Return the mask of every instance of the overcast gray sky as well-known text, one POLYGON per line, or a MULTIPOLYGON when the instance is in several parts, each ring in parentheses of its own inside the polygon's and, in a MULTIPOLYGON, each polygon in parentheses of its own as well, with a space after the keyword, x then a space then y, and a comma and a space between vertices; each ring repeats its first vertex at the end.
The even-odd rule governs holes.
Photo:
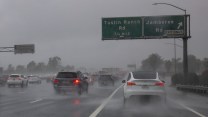
MULTIPOLYGON (((200 58, 208 57, 208 40, 207 36, 208 30, 208 0, 0 0, 0 47, 5 47, 12 46, 16 44, 35 44, 36 50, 35 54, 14 55, 13 53, 0 53, 0 66, 6 67, 9 64, 19 65, 17 64, 25 65, 32 60, 39 62, 43 61, 47 62, 49 57, 58 56, 62 58, 62 65, 74 65, 77 67, 84 66, 90 68, 115 67, 126 67, 127 64, 135 64, 139 65, 141 61, 153 53, 157 53, 165 59, 170 59, 174 57, 174 53, 173 46, 165 43, 173 43, 173 39, 153 40, 133 40, 111 41, 101 41, 101 17, 115 17, 138 16, 167 15, 179 15, 184 13, 184 12, 170 6, 160 5, 154 6, 153 3, 158 2, 165 2, 173 4, 187 10, 187 13, 191 15, 191 34, 192 38, 188 41, 188 46, 189 54, 193 54, 200 58)), ((182 58, 182 48, 177 48, 177 56, 182 58)), ((182 41, 177 40, 177 45, 182 45, 182 41)))

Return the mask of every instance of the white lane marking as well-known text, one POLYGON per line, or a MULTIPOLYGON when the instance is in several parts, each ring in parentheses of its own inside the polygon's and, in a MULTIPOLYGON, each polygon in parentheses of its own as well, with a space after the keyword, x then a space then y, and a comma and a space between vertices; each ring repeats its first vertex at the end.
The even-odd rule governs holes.
POLYGON ((200 113, 189 107, 183 104, 177 102, 171 99, 168 99, 175 103, 190 111, 195 114, 199 116, 200 117, 206 117, 206 116, 200 113))
POLYGON ((44 100, 41 98, 30 102, 30 103, 34 103, 44 100))
POLYGON ((182 104, 178 104, 180 105, 186 109, 194 113, 200 117, 206 117, 206 116, 200 113, 189 107, 182 104))
POLYGON ((6 102, 2 102, 1 101, 0 106, 4 106, 18 103, 22 103, 30 101, 31 99, 22 98, 24 99, 24 101, 16 99, 11 99, 4 101, 6 102))
POLYGON ((88 117, 96 117, 102 110, 111 99, 115 94, 123 85, 123 84, 117 88, 104 102, 88 117))

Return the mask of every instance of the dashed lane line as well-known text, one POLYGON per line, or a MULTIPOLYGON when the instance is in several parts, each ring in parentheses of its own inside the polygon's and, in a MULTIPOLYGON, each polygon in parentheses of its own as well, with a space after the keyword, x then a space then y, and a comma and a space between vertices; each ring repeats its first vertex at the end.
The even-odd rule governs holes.
POLYGON ((34 103, 44 100, 41 98, 30 102, 31 104, 34 103))
POLYGON ((21 103, 22 103, 32 100, 30 99, 19 100, 15 99, 9 99, 11 100, 6 100, 6 102, 0 102, 0 106, 4 106, 16 104, 21 103))

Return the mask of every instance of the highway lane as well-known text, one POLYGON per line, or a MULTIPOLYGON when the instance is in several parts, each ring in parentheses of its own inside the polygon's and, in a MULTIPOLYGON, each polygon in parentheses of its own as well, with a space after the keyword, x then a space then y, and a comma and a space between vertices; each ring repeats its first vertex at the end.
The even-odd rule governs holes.
POLYGON ((141 99, 132 99, 127 106, 124 107, 123 102, 123 92, 122 88, 120 89, 108 103, 106 107, 99 113, 98 117, 108 117, 106 116, 115 117, 166 117, 207 117, 208 115, 208 96, 206 95, 202 95, 186 92, 177 91, 174 87, 170 87, 170 78, 165 78, 166 83, 167 101, 165 105, 157 98, 151 97, 145 97, 141 99))
POLYGON ((54 91, 51 83, 48 83, 44 82, 41 84, 30 84, 28 87, 24 88, 17 87, 13 88, 4 87, 0 87, 0 117, 44 117, 48 116, 53 117, 61 117, 65 116, 74 117, 85 117, 90 115, 102 102, 116 87, 102 88, 96 86, 92 87, 92 85, 89 90, 89 94, 84 94, 80 96, 75 92, 62 92, 58 94, 54 91))
MULTIPOLYGON (((112 98, 104 109, 99 113, 98 117, 202 117, 198 115, 197 115, 189 110, 188 110, 179 104, 183 104, 186 105, 187 101, 186 103, 178 101, 179 99, 174 98, 167 96, 168 98, 165 106, 160 100, 152 98, 148 99, 142 99, 142 101, 137 99, 133 99, 133 101, 129 102, 129 103, 125 108, 123 105, 123 100, 122 96, 123 94, 122 90, 119 90, 116 95, 112 98)), ((202 115, 208 116, 208 113, 204 113, 204 110, 208 111, 208 106, 204 106, 208 104, 204 104, 202 105, 198 104, 195 106, 199 106, 196 108, 202 108, 196 111, 202 113, 204 114, 202 115)), ((192 108, 191 105, 190 108, 192 108)))
MULTIPOLYGON (((46 83, 45 81, 41 84, 32 84, 25 88, 21 88, 17 87, 13 88, 4 87, 0 87, 0 117, 50 117, 87 117, 91 115, 116 89, 121 84, 118 84, 114 87, 105 87, 91 86, 89 90, 89 94, 85 94, 79 97, 76 92, 62 92, 58 94, 54 91, 51 83, 46 83)), ((171 87, 167 87, 167 105, 164 105, 154 100, 147 101, 143 102, 137 100, 132 103, 132 102, 124 108, 123 105, 123 95, 122 88, 118 90, 109 102, 105 106, 98 115, 98 117, 154 117, 201 117, 186 108, 188 107, 199 113, 203 115, 208 116, 208 105, 207 96, 200 95, 191 93, 186 93, 178 91, 171 87), (185 105, 185 107, 182 106, 185 105)))

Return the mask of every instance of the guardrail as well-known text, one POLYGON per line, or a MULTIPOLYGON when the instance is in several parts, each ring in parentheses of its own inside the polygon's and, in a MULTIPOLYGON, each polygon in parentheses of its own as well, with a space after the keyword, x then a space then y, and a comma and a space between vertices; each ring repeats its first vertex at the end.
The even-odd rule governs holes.
POLYGON ((208 93, 208 86, 204 86, 192 85, 183 85, 177 84, 176 86, 177 90, 190 91, 190 92, 203 93, 203 94, 208 93))

